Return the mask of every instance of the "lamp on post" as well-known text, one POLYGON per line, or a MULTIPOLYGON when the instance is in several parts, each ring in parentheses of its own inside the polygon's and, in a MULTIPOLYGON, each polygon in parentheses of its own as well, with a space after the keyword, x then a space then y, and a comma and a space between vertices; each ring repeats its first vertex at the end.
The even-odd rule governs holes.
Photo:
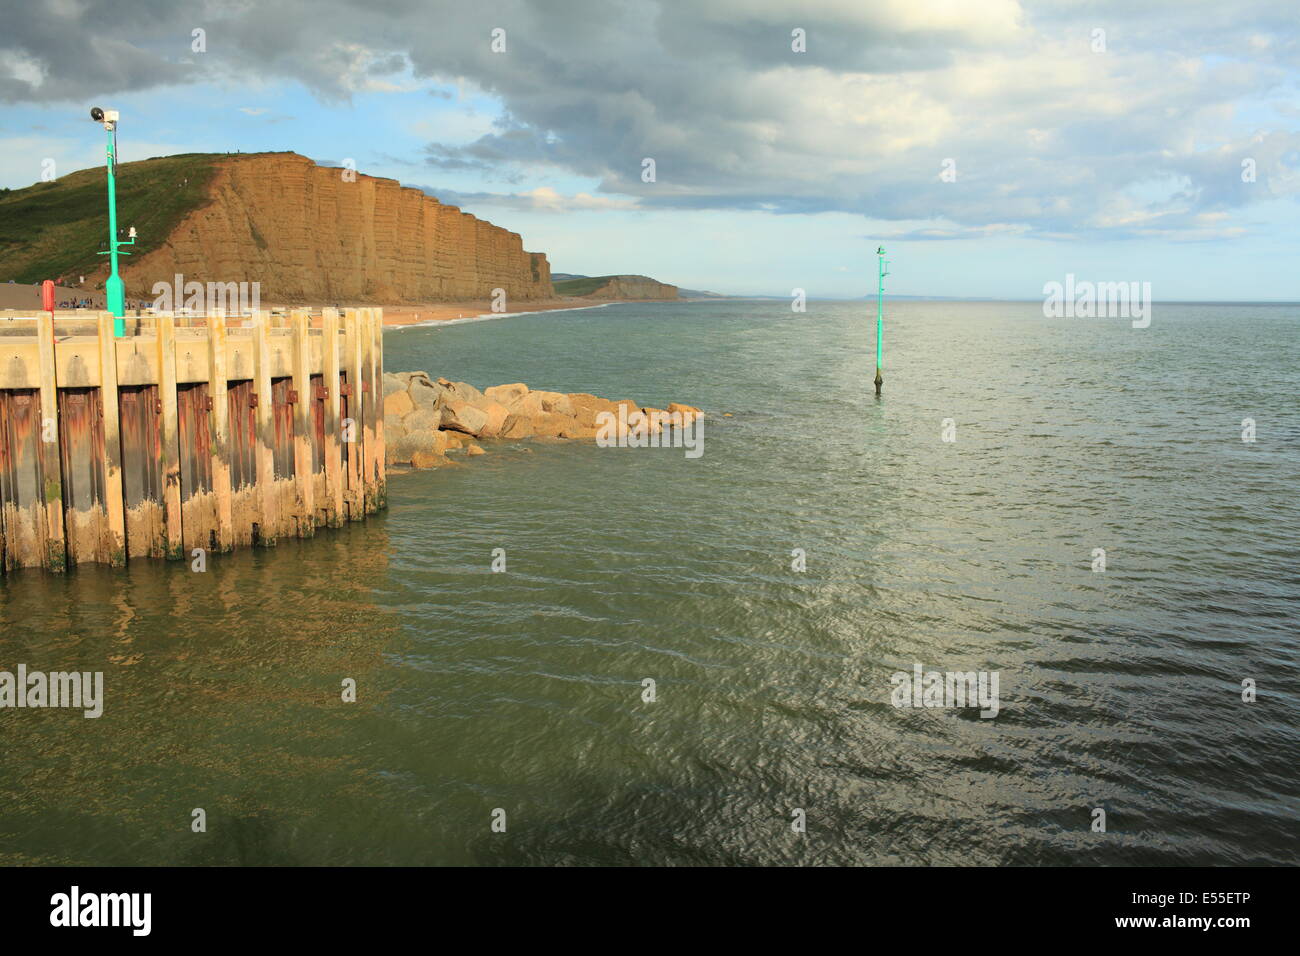
POLYGON ((90 114, 92 120, 101 123, 107 132, 106 164, 107 172, 109 224, 109 250, 99 253, 110 255, 110 274, 105 284, 106 304, 107 310, 115 316, 114 333, 116 337, 123 337, 125 330, 124 316, 125 308, 124 284, 119 274, 118 256, 131 253, 119 253, 120 246, 135 245, 136 231, 134 227, 130 228, 128 241, 118 239, 115 190, 116 156, 116 128, 119 118, 118 111, 91 107, 90 114))

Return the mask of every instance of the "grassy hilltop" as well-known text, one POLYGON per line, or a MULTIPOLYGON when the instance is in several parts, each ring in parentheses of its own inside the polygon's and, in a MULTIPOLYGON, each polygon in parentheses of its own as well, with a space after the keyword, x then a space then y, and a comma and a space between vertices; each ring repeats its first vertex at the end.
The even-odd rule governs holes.
POLYGON ((584 296, 589 295, 605 286, 612 280, 614 276, 603 276, 601 277, 578 277, 570 279, 553 280, 553 286, 556 293, 560 295, 571 296, 584 296))
MULTIPOLYGON (((65 276, 89 275, 108 259, 96 253, 107 249, 108 227, 106 171, 103 166, 74 172, 56 180, 14 190, 0 191, 0 282, 30 283, 65 276)), ((225 154, 184 154, 121 164, 116 172, 118 224, 124 239, 130 226, 137 227, 137 244, 124 250, 138 256, 160 246, 189 211, 205 201, 215 162, 225 154)), ((130 259, 125 259, 123 269, 129 268, 130 259)))
POLYGON ((594 277, 562 274, 560 279, 552 278, 552 284, 556 295, 618 300, 664 299, 678 299, 679 295, 678 288, 643 275, 610 275, 594 277))

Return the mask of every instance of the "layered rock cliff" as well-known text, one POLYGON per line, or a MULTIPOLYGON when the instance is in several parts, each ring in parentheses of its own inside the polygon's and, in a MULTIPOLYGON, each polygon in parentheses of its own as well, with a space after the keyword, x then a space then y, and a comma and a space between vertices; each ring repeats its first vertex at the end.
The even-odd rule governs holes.
POLYGON ((338 168, 322 167, 293 152, 216 157, 206 200, 187 214, 155 250, 123 262, 128 297, 148 298, 155 282, 172 282, 176 273, 200 282, 259 282, 262 302, 307 303, 382 303, 487 300, 500 287, 511 302, 551 298, 550 266, 544 254, 524 251, 521 237, 393 180, 372 177, 338 168))

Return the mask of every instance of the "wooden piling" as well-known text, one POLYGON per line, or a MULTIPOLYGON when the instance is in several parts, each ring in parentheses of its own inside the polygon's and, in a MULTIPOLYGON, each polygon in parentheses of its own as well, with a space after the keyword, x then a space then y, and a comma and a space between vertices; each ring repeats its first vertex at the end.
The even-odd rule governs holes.
POLYGON ((360 521, 364 516, 364 408, 361 373, 361 346, 358 309, 344 309, 344 366, 347 378, 346 386, 347 412, 342 424, 342 440, 346 446, 348 468, 347 503, 349 521, 360 521))
POLYGON ((340 427, 340 350, 339 317, 336 309, 325 308, 322 315, 322 358, 325 388, 327 389, 323 435, 327 498, 327 522, 330 527, 341 527, 345 520, 344 491, 345 478, 341 456, 340 427))
POLYGON ((257 524, 257 543, 262 547, 276 546, 281 520, 278 495, 274 486, 274 429, 269 340, 272 315, 269 311, 261 310, 256 315, 253 328, 255 376, 254 380, 256 435, 255 454, 258 495, 258 512, 261 520, 257 524))
MULTIPOLYGON (((3 569, 8 571, 25 566, 42 566, 45 562, 45 514, 41 472, 41 432, 38 391, 35 376, 23 375, 7 383, 18 387, 0 393, 0 525, 3 529, 4 546, 3 569)), ((34 364, 36 357, 34 346, 30 358, 34 364)))
POLYGON ((305 309, 294 309, 291 316, 293 385, 294 399, 295 504, 296 532, 298 537, 310 537, 315 533, 315 508, 312 434, 313 430, 311 381, 309 358, 309 311, 305 309))
POLYGON ((123 566, 126 561, 126 544, 121 443, 119 419, 119 399, 117 375, 117 355, 113 313, 104 311, 97 315, 97 341, 99 357, 100 395, 100 411, 103 423, 102 464, 104 479, 106 526, 103 545, 111 566, 123 566))
POLYGON ((374 377, 375 369, 375 309, 367 308, 361 310, 359 329, 362 370, 362 400, 364 427, 363 434, 363 464, 364 514, 375 514, 378 509, 378 483, 379 463, 376 457, 378 445, 376 417, 378 387, 374 377))
POLYGON ((42 312, 37 319, 39 376, 39 401, 40 475, 44 513, 42 528, 43 562, 47 569, 60 572, 66 569, 67 560, 64 532, 55 350, 55 339, 52 313, 42 312))
POLYGON ((377 489, 376 500, 378 509, 385 509, 387 505, 386 474, 386 441, 385 436, 383 340, 384 321, 382 308, 375 308, 373 348, 374 364, 373 380, 375 384, 374 395, 376 445, 375 459, 377 464, 377 489))
POLYGON ((171 315, 157 316, 156 339, 158 359, 159 392, 162 457, 162 479, 163 505, 166 534, 166 558, 178 561, 185 556, 182 539, 180 460, 178 425, 175 331, 175 318, 171 315))
POLYGON ((216 498, 216 538, 218 552, 230 552, 234 546, 233 514, 230 457, 230 423, 228 389, 226 374, 226 321, 223 313, 208 315, 209 373, 209 396, 212 405, 211 424, 211 445, 213 492, 216 498))

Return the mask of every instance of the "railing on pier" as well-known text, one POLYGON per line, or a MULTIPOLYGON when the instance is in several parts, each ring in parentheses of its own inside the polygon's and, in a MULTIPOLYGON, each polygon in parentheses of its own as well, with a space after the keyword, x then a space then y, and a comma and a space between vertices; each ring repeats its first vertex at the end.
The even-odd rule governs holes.
POLYGON ((132 557, 186 558, 196 549, 219 552, 250 545, 273 546, 280 537, 310 537, 318 527, 337 527, 386 507, 382 398, 382 309, 296 310, 284 314, 261 311, 250 317, 153 315, 126 318, 126 335, 114 338, 113 316, 106 312, 0 312, 0 570, 39 565, 55 572, 86 561, 120 565, 132 557))

